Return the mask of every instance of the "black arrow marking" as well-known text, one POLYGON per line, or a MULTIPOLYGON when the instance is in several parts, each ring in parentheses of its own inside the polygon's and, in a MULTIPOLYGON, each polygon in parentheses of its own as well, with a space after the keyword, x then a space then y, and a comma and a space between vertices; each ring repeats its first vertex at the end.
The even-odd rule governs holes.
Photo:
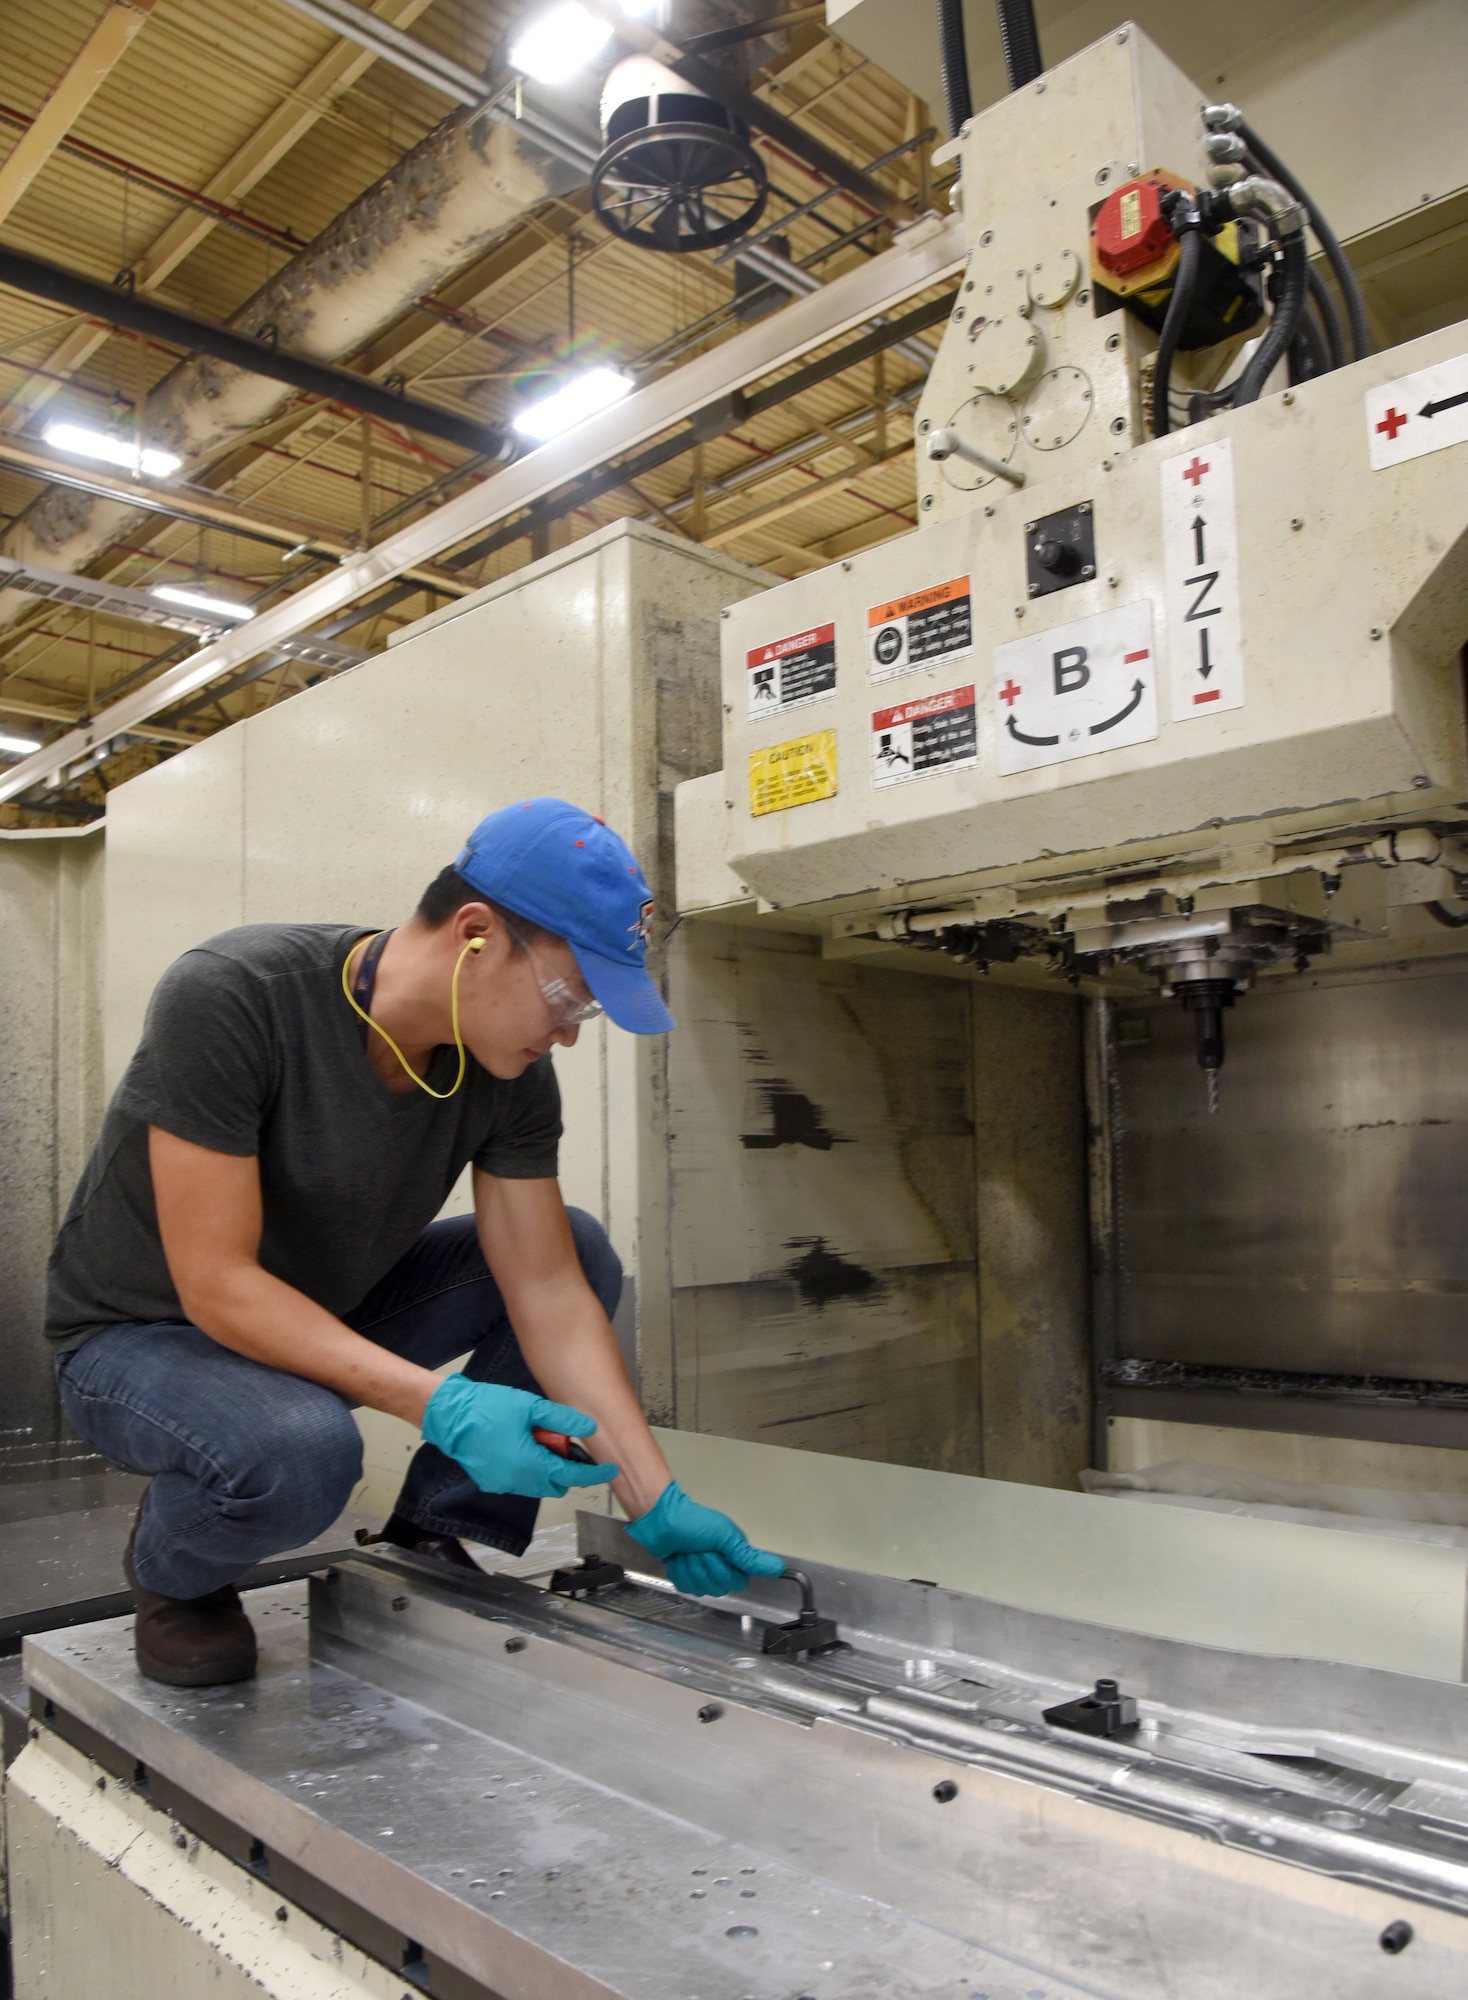
POLYGON ((1139 677, 1134 683, 1131 700, 1112 717, 1101 723, 1090 727, 1089 734, 1095 735, 1109 730, 1121 722, 1139 706, 1144 694, 1144 685, 1139 677))
POLYGON ((1422 416, 1430 419, 1439 414, 1468 403, 1468 390, 1453 396, 1426 403, 1418 413, 1422 416))
POLYGON ((1058 745, 1060 741, 1059 735, 1042 737, 1027 735, 1019 730, 1013 713, 1007 717, 1006 727, 1009 734, 1018 742, 1037 747, 1052 747, 1058 745))
POLYGON ((1198 670, 1203 678, 1207 679, 1213 670, 1214 664, 1210 657, 1210 629, 1205 625, 1200 627, 1200 640, 1201 662, 1198 670))
POLYGON ((1204 532, 1206 524, 1199 513, 1191 524, 1195 547, 1195 563, 1201 565, 1205 559, 1205 553, 1204 532))

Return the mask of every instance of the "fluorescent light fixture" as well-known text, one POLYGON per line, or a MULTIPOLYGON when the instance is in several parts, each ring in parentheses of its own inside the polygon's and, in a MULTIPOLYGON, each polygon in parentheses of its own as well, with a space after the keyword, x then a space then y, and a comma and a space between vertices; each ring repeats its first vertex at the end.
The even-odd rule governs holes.
POLYGON ((206 594, 168 585, 151 587, 150 594, 165 601, 200 611, 218 618, 239 622, 250 620, 256 615, 252 608, 235 602, 217 599, 206 594))
POLYGON ((39 741, 0 732, 0 753, 22 756, 36 752, 42 747, 39 741))
POLYGON ((612 368, 598 365, 571 377, 554 390, 528 406, 514 418, 514 429, 542 443, 561 434, 620 401, 635 387, 632 378, 612 368))
POLYGON ((58 422, 48 426, 43 435, 46 443, 75 455, 123 467, 135 476, 141 472, 158 477, 168 477, 180 468, 182 460, 173 454, 145 447, 140 450, 132 440, 88 427, 58 422))
POLYGON ((577 0, 565 0, 534 19, 510 46, 509 64, 537 82, 552 86, 563 84, 597 58, 613 35, 612 24, 593 14, 577 0))

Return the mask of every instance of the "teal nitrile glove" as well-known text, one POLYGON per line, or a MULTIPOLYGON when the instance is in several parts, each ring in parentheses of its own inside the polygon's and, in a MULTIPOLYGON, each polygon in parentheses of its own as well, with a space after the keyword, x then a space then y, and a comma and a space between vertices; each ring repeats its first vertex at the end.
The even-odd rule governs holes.
POLYGON ((629 1535, 663 1563, 676 1589, 689 1595, 720 1596, 743 1591, 751 1575, 775 1577, 785 1573, 784 1558, 753 1547, 730 1517, 692 1501, 675 1481, 666 1487, 653 1508, 627 1527, 629 1535))
POLYGON ((564 1496, 570 1489, 611 1482, 619 1472, 614 1464, 585 1465, 561 1458, 532 1438, 536 1426, 579 1438, 595 1433, 595 1420, 574 1409, 513 1387, 472 1381, 461 1373, 444 1379, 427 1402, 422 1425, 423 1439, 457 1462, 482 1491, 544 1498, 564 1496))

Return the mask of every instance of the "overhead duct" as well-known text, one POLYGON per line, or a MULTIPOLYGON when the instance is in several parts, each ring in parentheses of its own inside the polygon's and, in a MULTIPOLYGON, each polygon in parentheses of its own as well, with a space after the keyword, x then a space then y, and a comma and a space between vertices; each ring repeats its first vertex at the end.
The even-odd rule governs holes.
MULTIPOLYGON (((317 362, 336 362, 358 350, 417 298, 438 288, 534 205, 577 184, 580 176, 519 131, 485 119, 459 114, 441 124, 261 288, 229 321, 231 329, 317 362)), ((205 356, 185 361, 151 392, 147 409, 148 437, 196 468, 271 417, 295 391, 289 386, 205 356)), ((0 547, 16 561, 75 572, 146 518, 137 509, 71 489, 51 487, 13 524, 0 547)), ((29 600, 19 592, 0 592, 0 626, 15 621, 29 600)))

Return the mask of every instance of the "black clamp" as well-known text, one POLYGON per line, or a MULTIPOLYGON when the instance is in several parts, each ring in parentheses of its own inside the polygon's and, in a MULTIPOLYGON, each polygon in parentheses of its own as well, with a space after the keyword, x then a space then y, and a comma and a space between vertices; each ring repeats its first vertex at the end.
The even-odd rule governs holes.
POLYGON ((575 1599, 590 1595, 599 1590, 620 1584, 625 1581, 626 1570, 619 1564, 591 1555, 583 1558, 578 1566, 554 1570, 549 1585, 549 1591, 575 1599))
POLYGON ((801 1591, 802 1605, 797 1618, 790 1623, 766 1626, 762 1641, 762 1652, 768 1655, 791 1657, 832 1648, 840 1643, 836 1623, 816 1611, 812 1582, 805 1573, 793 1568, 785 1568, 784 1577, 797 1583, 801 1591))
POLYGON ((1062 1703, 1042 1711, 1044 1721, 1050 1725, 1098 1737, 1111 1738, 1129 1735, 1138 1728, 1138 1708, 1135 1698, 1121 1693, 1115 1679, 1103 1678, 1095 1682, 1094 1693, 1062 1703))

